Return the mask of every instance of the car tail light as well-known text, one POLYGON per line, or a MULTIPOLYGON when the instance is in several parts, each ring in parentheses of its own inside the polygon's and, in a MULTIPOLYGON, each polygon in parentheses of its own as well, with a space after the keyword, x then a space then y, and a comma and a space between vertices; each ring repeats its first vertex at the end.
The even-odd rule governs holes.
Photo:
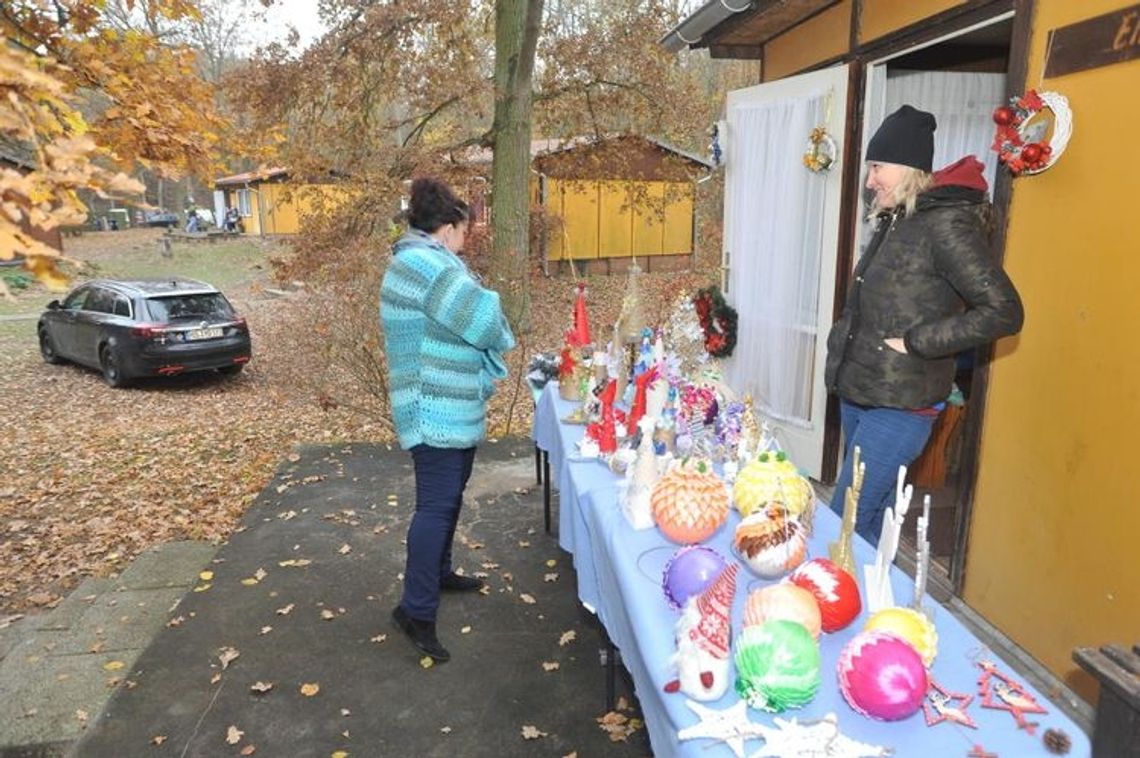
POLYGON ((134 336, 146 339, 151 338, 156 338, 165 336, 169 325, 161 324, 139 324, 132 327, 131 332, 134 336))
POLYGON ((244 332, 248 332, 248 326, 246 318, 240 316, 235 319, 233 323, 233 327, 239 331, 244 332))

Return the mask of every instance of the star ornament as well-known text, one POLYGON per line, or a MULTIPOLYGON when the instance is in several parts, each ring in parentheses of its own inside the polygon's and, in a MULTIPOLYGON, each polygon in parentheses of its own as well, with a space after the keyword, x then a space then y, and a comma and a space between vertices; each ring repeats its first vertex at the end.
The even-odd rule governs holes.
POLYGON ((983 707, 1007 711, 1012 715, 1020 729, 1024 729, 1029 735, 1034 735, 1037 723, 1028 720, 1025 714, 1046 714, 1047 710, 1041 706, 1023 685, 998 670, 992 661, 980 661, 979 665, 983 672, 978 681, 983 707))
POLYGON ((950 692, 932 678, 926 700, 923 704, 923 711, 927 725, 932 726, 944 722, 950 722, 977 729, 977 725, 966 711, 974 696, 963 693, 950 692))
POLYGON ((788 720, 777 717, 773 719, 777 729, 756 725, 763 733, 766 744, 749 758, 784 758, 791 755, 800 758, 881 758, 894 752, 888 747, 871 745, 854 740, 840 733, 836 714, 830 713, 820 720, 800 723, 796 718, 788 720))
POLYGON ((702 720, 697 724, 678 731, 678 739, 683 741, 692 739, 707 738, 725 742, 737 758, 745 758, 744 743, 745 739, 761 737, 765 727, 750 721, 747 714, 747 703, 741 699, 728 708, 719 710, 705 706, 688 699, 685 704, 702 720))

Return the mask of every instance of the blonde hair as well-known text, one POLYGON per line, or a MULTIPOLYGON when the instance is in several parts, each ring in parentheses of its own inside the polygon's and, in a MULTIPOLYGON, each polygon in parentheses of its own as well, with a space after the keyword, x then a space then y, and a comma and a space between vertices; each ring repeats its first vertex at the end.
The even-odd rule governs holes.
POLYGON ((933 182, 933 174, 908 166, 904 166, 903 176, 892 192, 892 198, 894 205, 889 208, 884 207, 879 204, 877 198, 873 201, 867 216, 868 220, 873 219, 881 213, 892 208, 904 208, 904 216, 912 215, 915 209, 918 196, 923 192, 930 188, 933 182))

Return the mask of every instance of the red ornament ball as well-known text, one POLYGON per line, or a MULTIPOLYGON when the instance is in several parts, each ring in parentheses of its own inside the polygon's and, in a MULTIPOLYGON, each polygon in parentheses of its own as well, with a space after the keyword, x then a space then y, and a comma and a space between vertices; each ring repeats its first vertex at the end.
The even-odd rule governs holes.
POLYGON ((1043 151, 1041 145, 1037 143, 1030 143, 1022 147, 1021 156, 1028 164, 1032 165, 1037 163, 1043 158, 1043 151))
POLYGON ((849 573, 828 559, 816 558, 801 565, 788 577, 791 582, 811 592, 819 604, 823 631, 829 633, 835 632, 847 626, 857 617, 861 610, 861 599, 857 583, 849 573))
POLYGON ((994 110, 992 117, 994 122, 1001 126, 1008 126, 1014 122, 1016 115, 1013 109, 1007 106, 1003 106, 994 110))

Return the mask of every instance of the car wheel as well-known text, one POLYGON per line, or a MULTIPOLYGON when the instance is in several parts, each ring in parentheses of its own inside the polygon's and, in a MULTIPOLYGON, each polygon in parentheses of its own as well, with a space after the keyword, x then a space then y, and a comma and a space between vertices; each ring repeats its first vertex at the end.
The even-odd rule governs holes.
POLYGON ((121 387, 125 386, 126 382, 118 356, 115 349, 108 345, 104 345, 100 351, 100 365, 105 382, 112 387, 121 387))
POLYGON ((39 343, 42 359, 49 364, 58 364, 63 362, 62 358, 60 357, 55 348, 54 343, 46 329, 39 329, 39 343))
POLYGON ((223 367, 217 369, 218 373, 227 376, 236 376, 240 374, 244 368, 245 364, 243 363, 236 363, 238 364, 233 364, 223 367))

